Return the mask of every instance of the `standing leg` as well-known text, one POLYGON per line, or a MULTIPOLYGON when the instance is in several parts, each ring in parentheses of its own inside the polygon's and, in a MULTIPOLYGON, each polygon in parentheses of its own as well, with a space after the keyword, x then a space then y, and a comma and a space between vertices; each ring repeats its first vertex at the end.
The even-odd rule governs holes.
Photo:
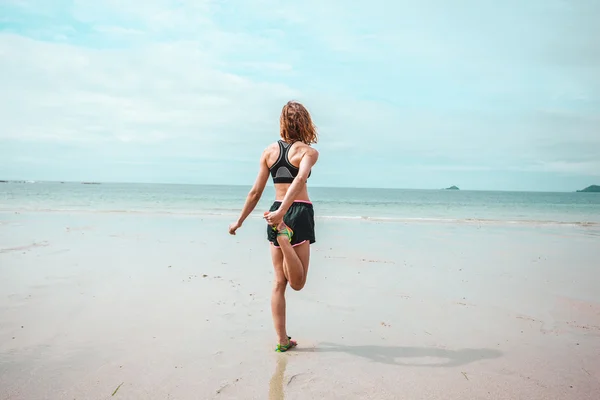
POLYGON ((286 330, 286 308, 285 291, 288 282, 283 269, 283 252, 270 244, 272 260, 274 268, 274 277, 271 300, 271 306, 274 325, 275 330, 278 337, 278 342, 283 345, 288 344, 288 338, 286 330))

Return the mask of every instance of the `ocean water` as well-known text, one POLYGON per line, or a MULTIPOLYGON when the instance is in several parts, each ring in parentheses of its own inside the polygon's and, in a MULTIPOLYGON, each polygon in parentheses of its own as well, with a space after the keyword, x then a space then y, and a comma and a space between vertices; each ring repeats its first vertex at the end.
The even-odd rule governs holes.
MULTIPOLYGON (((600 225, 600 193, 563 193, 479 191, 333 188, 308 187, 317 218, 360 218, 380 220, 419 221, 444 221, 490 223, 559 224, 600 225)), ((250 186, 226 186, 159 184, 132 184, 112 183, 92 184, 48 182, 12 183, 0 183, 0 211, 7 212, 31 211, 52 212, 66 211, 83 212, 162 213, 198 215, 212 214, 237 216, 242 207, 250 186)), ((254 214, 260 216, 269 206, 274 198, 273 186, 267 186, 254 214)))

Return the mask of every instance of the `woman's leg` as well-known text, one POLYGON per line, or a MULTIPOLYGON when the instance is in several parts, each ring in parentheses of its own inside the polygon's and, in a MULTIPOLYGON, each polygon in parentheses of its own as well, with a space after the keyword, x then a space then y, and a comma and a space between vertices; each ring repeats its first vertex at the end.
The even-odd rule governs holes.
POLYGON ((301 290, 304 286, 306 282, 310 256, 310 244, 308 241, 294 247, 290 243, 286 235, 278 236, 277 240, 283 257, 283 267, 284 273, 292 288, 297 291, 301 290))
MULTIPOLYGON (((288 281, 286 274, 285 254, 283 248, 279 249, 271 245, 271 253, 274 270, 274 277, 271 300, 272 315, 275 328, 279 343, 283 345, 288 344, 288 337, 286 329, 286 305, 285 292, 288 281)), ((298 283, 299 290, 305 285, 308 269, 310 254, 310 244, 307 242, 293 248, 289 242, 287 243, 292 250, 293 256, 299 260, 303 269, 303 280, 298 283)))
POLYGON ((285 291, 288 282, 284 272, 283 263, 283 252, 270 244, 272 260, 274 268, 274 278, 271 299, 271 305, 274 327, 280 344, 287 344, 288 338, 286 330, 286 308, 285 291))

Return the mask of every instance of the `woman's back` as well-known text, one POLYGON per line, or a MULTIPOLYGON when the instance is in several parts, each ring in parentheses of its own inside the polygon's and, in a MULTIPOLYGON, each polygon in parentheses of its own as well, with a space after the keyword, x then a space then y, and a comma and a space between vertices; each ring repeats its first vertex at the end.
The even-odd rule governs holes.
MULTIPOLYGON (((265 160, 270 171, 274 182, 275 192, 276 199, 283 199, 299 170, 300 164, 303 158, 306 154, 315 151, 308 145, 301 142, 296 142, 288 143, 281 140, 271 144, 267 147, 265 160)), ((298 200, 310 201, 309 200, 306 184, 296 198, 298 200)))

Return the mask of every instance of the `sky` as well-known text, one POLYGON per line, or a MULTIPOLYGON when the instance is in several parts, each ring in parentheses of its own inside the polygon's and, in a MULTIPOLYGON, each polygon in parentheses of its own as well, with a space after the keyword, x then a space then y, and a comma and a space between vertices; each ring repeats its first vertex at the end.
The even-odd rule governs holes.
POLYGON ((279 137, 278 115, 287 100, 299 100, 309 109, 319 130, 319 160, 309 181, 313 186, 440 188, 456 184, 460 189, 570 191, 600 183, 600 40, 600 2, 596 0, 459 0, 383 1, 304 0, 300 2, 272 0, 84 0, 0 0, 0 179, 221 184, 253 184, 262 150, 279 137))

